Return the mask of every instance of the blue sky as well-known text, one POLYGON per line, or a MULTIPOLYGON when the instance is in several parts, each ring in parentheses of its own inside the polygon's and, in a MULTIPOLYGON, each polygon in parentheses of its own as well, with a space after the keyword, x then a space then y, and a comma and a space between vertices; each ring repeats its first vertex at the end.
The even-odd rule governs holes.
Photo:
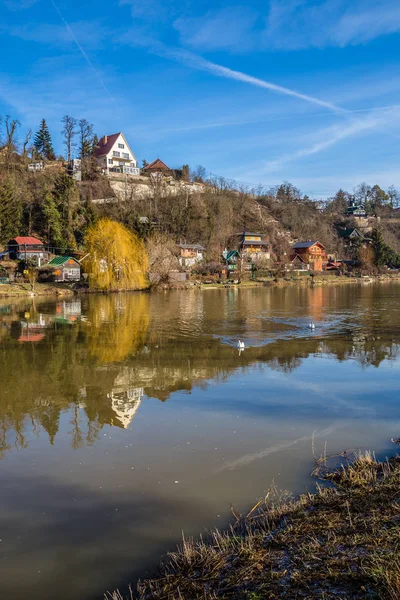
POLYGON ((58 152, 62 152, 61 119, 65 113, 92 121, 99 136, 123 130, 137 158, 150 161, 159 156, 170 166, 202 164, 213 173, 251 184, 275 185, 287 179, 313 197, 327 197, 341 187, 351 191, 359 182, 400 186, 400 81, 399 62, 400 40, 400 1, 394 0, 254 0, 229 4, 204 0, 115 0, 91 2, 84 0, 3 0, 0 6, 0 113, 18 117, 22 124, 20 138, 27 127, 36 130, 42 117, 47 119, 58 152))

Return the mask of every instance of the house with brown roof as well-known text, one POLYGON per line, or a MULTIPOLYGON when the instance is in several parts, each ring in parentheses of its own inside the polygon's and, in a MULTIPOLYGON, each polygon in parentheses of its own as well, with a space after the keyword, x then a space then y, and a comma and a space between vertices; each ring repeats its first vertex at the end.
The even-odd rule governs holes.
POLYGON ((94 149, 93 154, 98 164, 105 174, 118 173, 132 175, 140 175, 140 170, 137 166, 137 160, 125 138, 122 132, 110 135, 105 135, 100 139, 98 144, 94 149))
POLYGON ((143 168, 143 174, 149 175, 156 174, 161 174, 165 176, 171 176, 174 172, 163 162, 158 158, 143 168))
POLYGON ((297 242, 292 247, 291 262, 297 256, 301 258, 303 263, 309 265, 315 271, 322 271, 324 266, 327 262, 328 258, 325 247, 318 241, 307 241, 305 242, 297 242))

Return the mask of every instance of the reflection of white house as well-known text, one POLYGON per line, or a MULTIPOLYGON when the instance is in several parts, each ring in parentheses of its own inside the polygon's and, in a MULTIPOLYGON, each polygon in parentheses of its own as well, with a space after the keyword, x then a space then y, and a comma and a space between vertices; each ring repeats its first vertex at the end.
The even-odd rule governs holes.
POLYGON ((122 386, 119 386, 112 389, 108 396, 111 400, 111 407, 116 415, 118 421, 124 428, 128 428, 134 417, 141 403, 141 399, 144 394, 144 388, 129 388, 127 389, 122 386))
POLYGON ((98 144, 94 149, 94 156, 98 164, 106 174, 113 173, 120 173, 132 175, 140 175, 140 170, 137 166, 137 161, 122 132, 110 135, 105 135, 100 139, 98 144))

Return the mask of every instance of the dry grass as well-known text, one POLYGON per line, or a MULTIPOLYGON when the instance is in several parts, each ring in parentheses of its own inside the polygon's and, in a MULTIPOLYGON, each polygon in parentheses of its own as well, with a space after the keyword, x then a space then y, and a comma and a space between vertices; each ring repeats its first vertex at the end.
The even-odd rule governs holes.
MULTIPOLYGON (((354 454, 352 462, 345 456, 345 465, 330 470, 325 456, 318 460, 316 474, 335 485, 319 487, 315 495, 302 495, 298 500, 278 497, 274 489, 245 516, 235 515, 236 521, 228 532, 215 531, 205 540, 184 540, 178 550, 169 554, 154 577, 140 582, 135 596, 131 591, 131 600, 206 600, 235 599, 240 600, 283 599, 363 599, 376 598, 394 600, 400 597, 400 459, 379 463, 371 452, 354 454)), ((111 600, 126 600, 117 592, 107 597, 111 600)))

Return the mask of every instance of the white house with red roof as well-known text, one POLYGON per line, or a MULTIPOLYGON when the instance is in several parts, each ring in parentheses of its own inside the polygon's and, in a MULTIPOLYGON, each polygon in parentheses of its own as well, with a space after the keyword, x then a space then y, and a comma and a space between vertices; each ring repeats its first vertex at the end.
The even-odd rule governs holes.
POLYGON ((125 138, 122 132, 110 135, 105 135, 100 139, 98 144, 94 149, 93 153, 98 164, 106 174, 113 173, 120 173, 132 175, 140 175, 140 170, 137 166, 137 160, 125 138))
POLYGON ((9 255, 12 260, 20 260, 31 261, 32 259, 37 261, 38 266, 45 264, 48 260, 50 256, 42 241, 32 236, 17 236, 9 241, 7 245, 9 255))

